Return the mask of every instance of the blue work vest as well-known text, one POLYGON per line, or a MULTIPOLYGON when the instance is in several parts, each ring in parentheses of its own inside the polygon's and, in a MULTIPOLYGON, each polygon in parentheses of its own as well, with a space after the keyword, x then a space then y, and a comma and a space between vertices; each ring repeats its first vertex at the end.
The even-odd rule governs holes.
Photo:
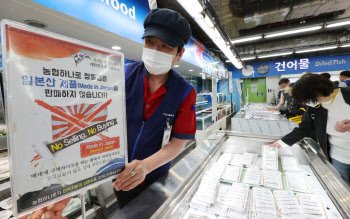
MULTIPOLYGON (((143 117, 144 80, 144 76, 147 72, 143 62, 137 62, 128 66, 126 77, 126 102, 127 124, 128 152, 128 159, 130 163, 133 159, 142 160, 154 154, 161 149, 164 131, 167 125, 167 119, 170 125, 173 125, 178 108, 187 95, 193 88, 193 86, 176 72, 171 69, 169 77, 165 84, 168 88, 168 90, 163 100, 151 116, 144 122, 143 117)), ((146 177, 145 181, 152 181, 166 174, 170 168, 171 161, 148 174, 146 177)))
POLYGON ((346 87, 350 87, 350 80, 345 80, 344 83, 348 86, 346 87))

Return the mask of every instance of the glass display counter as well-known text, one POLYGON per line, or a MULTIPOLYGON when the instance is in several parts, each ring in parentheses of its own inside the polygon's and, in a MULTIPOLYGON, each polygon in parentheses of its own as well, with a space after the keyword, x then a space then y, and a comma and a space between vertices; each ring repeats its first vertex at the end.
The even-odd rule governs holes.
POLYGON ((209 156, 200 168, 189 177, 183 179, 183 183, 175 190, 158 210, 153 214, 152 218, 180 219, 199 218, 268 218, 350 218, 350 189, 347 183, 324 157, 318 152, 319 145, 311 139, 304 139, 290 148, 280 150, 276 155, 277 165, 275 170, 269 170, 266 165, 267 155, 263 151, 263 146, 273 142, 280 138, 269 136, 246 135, 242 133, 232 132, 225 132, 223 139, 218 145, 217 151, 209 156), (295 205, 295 211, 288 210, 279 197, 282 193, 289 195, 288 201, 295 205), (261 200, 259 195, 261 191, 267 193, 271 205, 264 207, 259 204, 261 200), (278 188, 274 187, 268 179, 275 176, 269 173, 278 173, 280 183, 278 188), (291 166, 286 165, 286 157, 295 160, 297 172, 293 172, 291 166), (257 177, 251 173, 252 167, 259 171, 261 167, 265 167, 257 177), (244 199, 232 199, 232 201, 224 202, 235 196, 244 196, 244 199), (257 184, 252 184, 252 178, 258 178, 257 184), (244 209, 240 208, 240 202, 244 203, 244 209), (305 185, 307 190, 297 190, 305 187, 300 185, 305 185), (254 160, 245 163, 249 158, 254 160), (291 215, 285 216, 287 211, 291 215))
POLYGON ((197 95, 196 102, 196 113, 200 113, 204 110, 208 109, 212 107, 211 96, 209 95, 197 95))
POLYGON ((212 117, 211 113, 203 113, 205 112, 197 114, 196 113, 197 129, 198 130, 202 130, 206 129, 214 123, 214 121, 212 121, 212 117))

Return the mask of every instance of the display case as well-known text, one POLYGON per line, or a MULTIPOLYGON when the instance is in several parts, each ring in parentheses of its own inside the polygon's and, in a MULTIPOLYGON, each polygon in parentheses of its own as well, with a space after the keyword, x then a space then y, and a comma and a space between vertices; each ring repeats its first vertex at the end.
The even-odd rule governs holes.
POLYGON ((231 105, 225 104, 227 105, 221 105, 217 108, 221 108, 225 110, 227 116, 231 115, 232 111, 232 109, 231 105))
POLYGON ((224 102, 223 93, 217 93, 217 103, 220 104, 224 102))
MULTIPOLYGON (((217 108, 217 112, 216 121, 218 121, 224 117, 226 116, 226 112, 225 108, 221 107, 218 106, 217 108)), ((208 109, 203 112, 204 113, 210 115, 212 114, 212 109, 208 109)))
MULTIPOLYGON (((256 184, 246 183, 246 177, 250 176, 248 168, 255 168, 260 169, 258 162, 252 162, 252 166, 247 162, 244 166, 241 158, 241 170, 235 183, 226 179, 235 176, 226 170, 232 171, 238 168, 232 161, 237 155, 256 154, 254 158, 265 164, 262 158, 262 147, 279 139, 272 136, 264 136, 250 135, 234 132, 225 132, 223 139, 217 146, 217 150, 210 154, 200 167, 188 177, 183 179, 183 183, 179 185, 159 209, 153 214, 152 218, 187 218, 258 218, 304 218, 350 218, 350 189, 347 183, 332 166, 318 151, 320 146, 311 139, 304 139, 290 148, 280 150, 276 157, 278 164, 275 170, 264 169, 258 178, 264 179, 256 184), (280 176, 280 189, 267 187, 269 172, 278 172, 280 176), (281 158, 286 160, 285 156, 296 161, 297 173, 286 165, 281 165, 281 158), (264 208, 259 200, 260 191, 265 191, 271 203, 264 208), (295 191, 299 184, 292 180, 293 177, 299 177, 308 190, 302 191, 295 191), (290 202, 287 206, 294 206, 292 211, 282 203, 287 200, 278 199, 279 195, 287 194, 290 202), (227 202, 221 202, 239 194, 245 198, 237 199, 227 202), (209 203, 207 207, 203 204, 200 208, 196 203, 199 199, 201 203, 209 203), (240 202, 244 203, 244 210, 238 208, 240 202), (214 190, 213 197, 210 190, 214 190), (287 212, 291 215, 286 216, 287 212), (231 203, 226 205, 222 203, 231 203), (202 195, 198 196, 197 192, 202 195)), ((265 152, 263 156, 267 156, 265 152)))
POLYGON ((196 113, 197 129, 198 130, 204 130, 206 129, 214 123, 213 119, 212 121, 212 117, 211 113, 203 113, 205 112, 197 114, 196 113))
POLYGON ((268 120, 274 120, 287 121, 288 119, 282 115, 281 116, 280 112, 264 110, 248 109, 245 112, 244 118, 247 119, 251 119, 268 120))
POLYGON ((208 109, 212 107, 212 100, 211 95, 207 94, 202 94, 204 95, 197 95, 196 102, 196 113, 200 113, 204 110, 208 109))
POLYGON ((275 114, 272 112, 265 110, 248 109, 239 112, 231 118, 231 131, 235 131, 252 134, 263 135, 279 136, 283 136, 291 132, 294 128, 298 126, 298 124, 292 121, 290 121, 280 114, 275 114))

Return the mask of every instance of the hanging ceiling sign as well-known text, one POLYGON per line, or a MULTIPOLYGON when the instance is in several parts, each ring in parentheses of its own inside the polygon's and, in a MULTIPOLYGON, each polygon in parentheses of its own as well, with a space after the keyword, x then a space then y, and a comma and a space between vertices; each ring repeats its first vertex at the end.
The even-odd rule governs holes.
POLYGON ((350 69, 350 55, 346 55, 336 56, 327 55, 325 56, 320 56, 304 58, 297 59, 293 59, 277 61, 273 61, 254 63, 246 65, 249 70, 249 75, 248 72, 245 68, 241 70, 233 68, 234 77, 239 77, 240 73, 242 78, 259 77, 263 77, 280 75, 293 74, 298 74, 303 73, 308 71, 317 73, 331 71, 347 70, 350 69))

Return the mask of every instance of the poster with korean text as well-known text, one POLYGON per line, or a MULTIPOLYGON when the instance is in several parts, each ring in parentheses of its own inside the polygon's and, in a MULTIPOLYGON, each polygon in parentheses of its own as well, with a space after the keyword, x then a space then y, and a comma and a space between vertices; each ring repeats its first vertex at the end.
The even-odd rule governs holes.
POLYGON ((2 21, 2 47, 4 64, 6 117, 8 126, 8 144, 9 150, 12 193, 15 215, 26 213, 83 191, 113 178, 124 168, 126 162, 126 140, 124 78, 124 58, 123 54, 52 33, 9 21, 2 21))

